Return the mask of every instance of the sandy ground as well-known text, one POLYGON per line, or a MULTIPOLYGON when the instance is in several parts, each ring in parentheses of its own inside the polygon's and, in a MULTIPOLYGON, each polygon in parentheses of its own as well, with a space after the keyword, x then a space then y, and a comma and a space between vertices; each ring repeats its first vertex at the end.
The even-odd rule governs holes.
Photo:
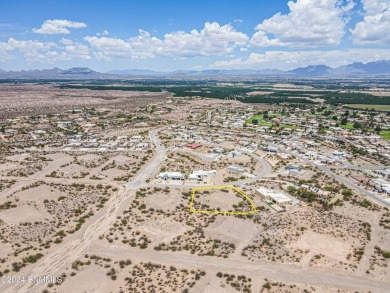
MULTIPOLYGON (((0 165, 2 180, 18 180, 0 191, 0 272, 5 275, 23 274, 50 275, 66 274, 64 284, 49 286, 42 284, 36 286, 0 284, 0 292, 42 292, 44 288, 51 292, 179 292, 236 292, 235 286, 248 286, 251 292, 260 292, 269 278, 271 285, 269 292, 301 292, 305 290, 319 292, 387 292, 389 287, 389 259, 385 259, 378 248, 389 251, 390 232, 383 224, 389 216, 384 208, 359 206, 358 202, 345 202, 329 211, 320 210, 316 205, 303 204, 278 214, 257 199, 258 212, 254 216, 216 215, 190 212, 189 207, 192 189, 186 186, 154 186, 147 181, 164 167, 174 171, 192 172, 195 168, 219 170, 210 183, 222 184, 225 178, 232 177, 238 180, 243 175, 225 172, 228 164, 242 164, 251 172, 262 172, 247 154, 233 160, 207 161, 201 157, 208 153, 206 148, 195 151, 167 152, 161 145, 155 132, 150 134, 150 141, 155 144, 154 153, 144 160, 145 153, 118 154, 80 153, 66 154, 62 153, 42 154, 54 161, 45 161, 32 154, 13 155, 3 159, 0 165), (28 262, 39 254, 44 255, 36 262, 28 262), (30 173, 23 176, 16 171, 24 169, 30 173), (97 179, 92 176, 103 176, 97 179)), ((246 210, 244 199, 232 191, 219 190, 198 195, 195 203, 214 210, 246 210)), ((290 178, 282 174, 283 162, 275 158, 267 158, 275 168, 273 173, 250 183, 282 190, 290 178)), ((320 173, 311 171, 313 181, 320 186, 334 183, 320 173)), ((233 139, 222 146, 234 148, 239 146, 233 139)), ((198 101, 197 107, 203 108, 205 101, 198 101)), ((244 187, 250 196, 254 195, 249 187, 244 187)))
POLYGON ((12 84, 0 84, 0 91, 0 119, 12 117, 17 115, 36 114, 58 113, 62 111, 67 110, 72 107, 94 106, 107 107, 115 107, 125 109, 133 109, 139 106, 164 100, 168 94, 163 93, 159 93, 120 91, 97 91, 81 89, 62 89, 47 85, 20 84, 16 85, 12 84))

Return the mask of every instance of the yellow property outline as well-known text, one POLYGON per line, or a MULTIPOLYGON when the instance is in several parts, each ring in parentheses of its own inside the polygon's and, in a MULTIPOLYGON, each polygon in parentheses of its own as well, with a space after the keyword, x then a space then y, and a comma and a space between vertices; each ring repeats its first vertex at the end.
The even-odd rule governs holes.
POLYGON ((218 214, 243 215, 252 215, 256 213, 257 212, 256 208, 251 200, 248 195, 247 195, 242 191, 231 185, 227 186, 213 186, 209 187, 193 188, 191 200, 190 205, 190 212, 193 213, 199 213, 214 214, 218 214), (231 212, 217 211, 201 210, 197 210, 193 209, 193 205, 195 200, 195 195, 196 191, 200 190, 215 189, 222 189, 224 188, 230 188, 234 190, 240 194, 246 199, 247 199, 250 204, 252 208, 252 211, 248 212, 231 212))

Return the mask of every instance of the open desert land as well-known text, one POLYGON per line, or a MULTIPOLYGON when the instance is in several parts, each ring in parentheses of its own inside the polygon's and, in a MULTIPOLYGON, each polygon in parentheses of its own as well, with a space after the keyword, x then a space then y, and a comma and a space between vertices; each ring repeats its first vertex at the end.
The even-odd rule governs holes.
MULTIPOLYGON (((107 232, 99 235, 92 245, 90 253, 79 257, 61 273, 66 275, 64 283, 54 287, 57 292, 65 292, 74 286, 74 280, 78 280, 84 290, 90 291, 99 286, 99 282, 87 282, 86 280, 105 278, 119 281, 101 284, 108 290, 122 290, 130 292, 137 290, 134 286, 137 282, 147 293, 148 287, 159 291, 158 286, 149 279, 152 271, 160 272, 158 283, 174 290, 175 286, 185 283, 190 291, 202 292, 213 289, 219 292, 233 292, 234 288, 246 289, 250 292, 270 286, 274 290, 285 287, 297 292, 301 286, 325 291, 333 286, 319 286, 314 283, 312 287, 296 282, 291 289, 282 281, 264 281, 269 276, 256 273, 258 262, 271 269, 279 263, 299 272, 312 268, 321 275, 336 274, 344 275, 346 271, 357 271, 364 279, 368 276, 385 282, 387 273, 383 257, 377 258, 376 247, 370 248, 371 257, 367 260, 362 258, 362 246, 373 246, 374 242, 370 223, 359 220, 369 218, 370 214, 365 208, 348 207, 356 213, 350 217, 344 216, 344 209, 336 210, 324 214, 307 206, 281 216, 271 212, 265 205, 258 207, 259 213, 252 217, 190 213, 187 205, 191 190, 174 190, 167 188, 143 188, 137 191, 131 204, 117 216, 107 232), (368 265, 374 269, 373 274, 365 272, 361 265, 368 265), (243 273, 236 275, 242 265, 243 273), (230 267, 229 263, 238 265, 230 267), (200 289, 206 285, 207 289, 200 289)), ((215 196, 205 201, 209 206, 230 203, 232 208, 237 201, 224 191, 214 191, 215 196), (227 196, 230 200, 221 202, 227 196)), ((380 228, 380 235, 375 235, 375 242, 385 248, 390 234, 380 228)), ((376 221, 372 221, 372 225, 377 225, 376 221)))
POLYGON ((0 84, 0 108, 1 118, 11 118, 17 115, 36 115, 52 113, 59 113, 62 111, 74 108, 79 108, 84 106, 97 107, 103 107, 112 106, 124 109, 127 107, 132 108, 160 101, 166 97, 166 94, 145 92, 117 91, 96 91, 85 89, 61 89, 58 85, 28 84, 0 84))
MULTIPOLYGON (((196 291, 203 285, 215 286, 215 290, 230 292, 236 288, 251 290, 270 287, 274 290, 288 286, 282 282, 265 281, 248 269, 247 275, 234 275, 239 268, 224 267, 227 272, 214 271, 218 268, 218 260, 208 276, 208 269, 202 269, 202 264, 193 266, 188 262, 181 262, 181 255, 206 257, 211 266, 214 262, 212 258, 232 259, 255 268, 257 261, 261 260, 272 268, 274 263, 282 263, 301 270, 313 267, 324 273, 363 270, 359 265, 362 261, 374 269, 373 277, 384 280, 387 272, 384 260, 376 251, 375 246, 370 249, 372 256, 367 260, 362 259, 362 247, 368 245, 373 246, 374 241, 370 237, 375 237, 383 248, 388 244, 389 232, 377 228, 378 235, 372 235, 371 224, 360 220, 370 218, 369 211, 364 208, 348 207, 349 213, 354 212, 351 217, 344 216, 344 207, 324 214, 310 207, 303 207, 282 216, 273 213, 264 204, 258 208, 259 213, 252 217, 228 215, 215 215, 190 213, 188 206, 191 190, 181 190, 165 188, 142 188, 136 192, 132 201, 116 218, 106 233, 98 233, 91 249, 94 254, 81 255, 68 267, 61 272, 65 277, 63 284, 54 286, 55 292, 64 292, 75 289, 74 284, 79 284, 83 290, 91 291, 98 286, 104 286, 105 290, 123 290, 131 292, 140 288, 161 290, 162 286, 170 288, 183 288, 183 284, 196 291), (88 282, 88 280, 106 278, 119 282, 88 282), (159 272, 156 284, 150 276, 154 271, 159 272), (162 252, 162 263, 159 262, 159 252, 162 252), (172 265, 168 265, 170 258, 174 260, 172 265), (207 278, 207 282, 202 282, 202 278, 207 278), (134 254, 139 257, 134 261, 134 254), (142 263, 143 253, 146 257, 142 263), (120 259, 122 255, 129 258, 120 259)), ((45 185, 10 196, 24 199, 24 203, 19 200, 17 208, 28 205, 28 197, 37 197, 36 202, 52 199, 56 189, 44 190, 45 185)), ((232 206, 238 202, 226 192, 215 190, 204 203, 216 207, 230 203, 227 207, 232 206), (231 198, 230 200, 220 201, 225 198, 231 198)), ((51 210, 64 212, 67 220, 72 216, 58 208, 58 199, 49 201, 48 216, 41 208, 42 204, 34 207, 37 217, 34 221, 47 219, 51 210)), ((66 238, 68 231, 65 226, 55 223, 54 227, 67 232, 60 232, 54 243, 66 238)), ((295 292, 302 286, 299 282, 290 289, 295 292)), ((68 194, 66 187, 60 185, 58 190, 68 194)), ((65 199, 61 199, 68 207, 71 203, 65 199)), ((60 221, 60 215, 56 214, 55 218, 60 221)), ((372 220, 372 225, 377 226, 377 222, 372 220)), ((36 250, 45 253, 45 248, 36 250)), ((28 242, 35 239, 22 239, 28 242)), ((27 249, 26 257, 31 255, 27 249)), ((45 235, 36 235, 44 239, 45 235)), ((57 230, 52 228, 52 235, 57 230)), ((362 271, 361 275, 370 274, 362 271)), ((7 222, 7 214, 3 220, 7 222)))
MULTIPOLYGON (((41 107, 53 110, 49 116, 30 105, 16 107, 12 118, 3 119, 4 136, 1 143, 0 172, 0 276, 5 277, 18 275, 56 277, 48 283, 0 283, 0 292, 340 292, 389 292, 390 215, 386 192, 386 170, 390 164, 387 156, 388 143, 378 135, 369 136, 341 128, 329 129, 321 136, 314 135, 313 127, 307 127, 308 114, 305 109, 282 107, 248 106, 238 101, 191 98, 158 97, 144 93, 114 91, 116 96, 111 99, 92 97, 97 91, 59 88, 51 85, 2 85, 8 90, 33 95, 41 96, 49 102, 41 107), (92 103, 69 108, 66 103, 56 107, 51 105, 54 93, 68 97, 86 94, 92 103), (293 116, 301 119, 299 127, 280 130, 274 119, 284 123, 293 116), (267 121, 271 126, 245 124, 255 115, 267 119, 265 114, 272 116, 267 121), (129 97, 144 101, 130 107, 129 97), (117 102, 128 104, 122 109, 117 102)), ((335 115, 344 116, 345 109, 329 108, 335 115)), ((324 121, 328 116, 310 114, 313 125, 317 116, 324 121)), ((112 95, 107 91, 98 91, 103 94, 112 95)))

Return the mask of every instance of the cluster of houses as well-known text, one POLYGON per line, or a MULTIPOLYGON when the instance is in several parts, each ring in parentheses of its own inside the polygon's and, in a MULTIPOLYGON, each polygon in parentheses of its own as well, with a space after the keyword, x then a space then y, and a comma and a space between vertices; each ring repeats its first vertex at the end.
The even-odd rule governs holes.
MULTIPOLYGON (((194 150, 208 144, 220 144, 226 141, 234 141, 237 147, 253 152, 258 149, 258 143, 253 141, 254 136, 243 132, 239 137, 236 132, 218 129, 210 133, 205 133, 202 129, 193 126, 177 125, 173 125, 168 128, 169 136, 175 140, 180 141, 175 145, 174 149, 188 148, 194 150)), ((228 157, 233 158, 241 156, 242 152, 235 150, 229 151, 222 147, 213 147, 208 151, 214 159, 218 159, 228 157)))
POLYGON ((117 129, 119 124, 122 129, 125 126, 142 126, 137 121, 126 116, 122 117, 106 109, 72 109, 61 113, 44 115, 28 116, 23 116, 13 119, 6 119, 0 126, 0 130, 4 139, 15 147, 15 151, 27 150, 66 151, 125 151, 132 150, 141 151, 149 149, 150 145, 148 142, 135 136, 131 137, 126 136, 108 137, 97 137, 101 129, 109 128, 117 129))
MULTIPOLYGON (((211 126, 215 127, 228 128, 238 129, 243 127, 247 118, 248 118, 248 114, 247 113, 243 114, 239 114, 234 112, 230 112, 229 110, 225 110, 220 112, 216 111, 213 114, 213 118, 211 124, 211 126)), ((251 116, 254 112, 249 112, 251 116)), ((246 110, 251 111, 251 109, 246 110)))
POLYGON ((352 155, 345 151, 337 150, 330 154, 323 153, 313 150, 309 149, 303 145, 297 142, 284 139, 285 140, 279 141, 278 146, 272 145, 268 145, 261 148, 268 153, 276 155, 280 160, 287 160, 291 158, 291 155, 284 153, 282 146, 289 149, 294 153, 302 156, 313 161, 319 161, 319 162, 331 165, 335 164, 339 162, 345 161, 353 157, 352 155))
POLYGON ((107 135, 102 137, 99 137, 91 135, 83 139, 83 135, 73 135, 68 138, 68 143, 64 145, 62 151, 98 151, 102 152, 107 151, 144 151, 149 149, 149 142, 143 141, 143 137, 139 135, 135 135, 130 137, 126 136, 118 136, 116 137, 107 135))
POLYGON ((327 154, 323 154, 316 151, 306 151, 300 152, 303 156, 313 161, 318 161, 322 163, 330 164, 334 164, 337 162, 344 161, 353 156, 343 151, 336 151, 329 155, 327 154))

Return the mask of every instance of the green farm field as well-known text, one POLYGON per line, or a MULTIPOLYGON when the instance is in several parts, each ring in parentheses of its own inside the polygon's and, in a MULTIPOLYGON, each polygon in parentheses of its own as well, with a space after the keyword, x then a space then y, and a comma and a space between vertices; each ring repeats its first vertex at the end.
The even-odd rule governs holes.
POLYGON ((380 134, 384 139, 389 140, 390 140, 390 130, 385 130, 387 131, 381 131, 380 134))
POLYGON ((359 109, 377 110, 380 111, 390 111, 390 105, 374 105, 356 104, 351 104, 347 106, 349 107, 359 109))

